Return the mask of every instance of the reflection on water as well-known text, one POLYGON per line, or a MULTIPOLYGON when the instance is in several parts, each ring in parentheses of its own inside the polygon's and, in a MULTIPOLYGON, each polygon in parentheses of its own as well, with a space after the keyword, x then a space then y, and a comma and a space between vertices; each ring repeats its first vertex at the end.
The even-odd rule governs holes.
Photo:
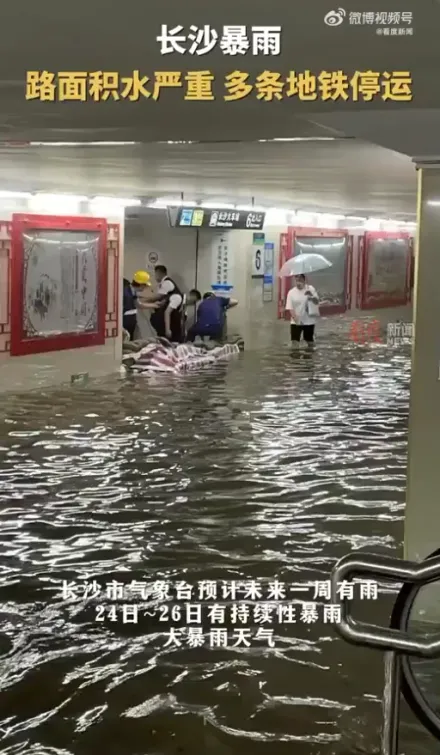
MULTIPOLYGON (((300 755, 353 751, 356 742, 373 751, 378 742, 382 664, 380 655, 351 648, 335 638, 333 627, 319 623, 276 626, 276 647, 199 648, 165 647, 156 618, 140 616, 138 625, 95 621, 97 604, 111 604, 93 595, 80 603, 62 601, 60 581, 163 580, 278 580, 291 583, 326 579, 333 562, 352 548, 394 553, 401 547, 405 477, 409 358, 407 351, 352 346, 336 337, 325 342, 314 354, 291 354, 278 345, 263 353, 245 353, 236 361, 196 377, 125 380, 113 379, 99 385, 13 400, 2 406, 0 525, 1 669, 0 716, 2 753, 138 755, 160 753, 268 754, 293 753, 300 755)), ((370 619, 384 621, 387 605, 370 603, 370 619)))

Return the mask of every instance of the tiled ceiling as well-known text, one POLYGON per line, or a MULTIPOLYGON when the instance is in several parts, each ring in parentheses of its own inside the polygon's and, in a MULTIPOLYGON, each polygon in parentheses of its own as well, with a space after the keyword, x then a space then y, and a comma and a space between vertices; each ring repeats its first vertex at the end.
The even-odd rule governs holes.
POLYGON ((320 141, 189 144, 145 144, 121 146, 54 147, 46 146, 0 147, 0 190, 58 192, 86 195, 136 197, 146 200, 183 196, 187 200, 202 200, 249 203, 253 197, 256 203, 329 212, 394 216, 401 214, 414 215, 416 200, 416 175, 414 165, 408 157, 370 144, 350 139, 320 141))
POLYGON ((439 141, 440 125, 440 109, 414 109, 412 110, 395 110, 386 114, 377 111, 342 113, 321 113, 318 118, 320 125, 331 129, 340 130, 345 134, 379 144, 384 147, 409 155, 415 158, 433 158, 440 159, 440 145, 439 141))

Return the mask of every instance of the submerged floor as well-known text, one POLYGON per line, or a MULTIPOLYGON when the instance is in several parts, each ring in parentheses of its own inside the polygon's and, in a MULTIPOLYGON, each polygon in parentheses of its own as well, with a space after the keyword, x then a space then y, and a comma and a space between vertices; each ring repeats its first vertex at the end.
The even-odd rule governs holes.
MULTIPOLYGON (((1 407, 0 520, 0 625, 1 633, 0 732, 2 752, 47 755, 143 755, 147 753, 281 754, 312 755, 352 751, 355 743, 373 751, 378 745, 383 664, 380 655, 345 646, 323 622, 278 625, 274 650, 261 643, 250 648, 164 648, 163 627, 153 616, 140 616, 138 625, 109 621, 110 602, 90 594, 86 605, 62 601, 61 580, 131 581, 272 580, 294 583, 326 579, 334 561, 352 549, 401 554, 405 481, 410 357, 408 347, 359 346, 350 342, 346 317, 324 323, 316 353, 289 354, 281 327, 265 351, 250 351, 213 371, 179 378, 110 379, 104 383, 12 399, 1 407), (108 620, 96 621, 102 604, 108 620)), ((369 618, 386 622, 387 597, 369 605, 369 618)), ((422 751, 417 729, 405 728, 406 752, 422 751)))

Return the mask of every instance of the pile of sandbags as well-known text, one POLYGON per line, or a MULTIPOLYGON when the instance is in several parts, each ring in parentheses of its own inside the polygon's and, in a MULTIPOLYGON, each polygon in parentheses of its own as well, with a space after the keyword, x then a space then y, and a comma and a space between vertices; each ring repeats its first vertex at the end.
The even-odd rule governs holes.
POLYGON ((204 343, 204 347, 193 344, 171 344, 165 339, 152 339, 148 341, 128 342, 123 344, 123 356, 122 363, 124 371, 151 373, 156 372, 171 372, 176 374, 208 366, 239 353, 240 349, 238 343, 227 343, 223 345, 215 345, 211 348, 204 343))
POLYGON ((244 342, 243 338, 239 335, 233 335, 227 337, 226 343, 222 343, 211 339, 203 339, 197 336, 193 344, 197 347, 206 351, 210 351, 216 348, 226 345, 237 345, 240 351, 244 351, 244 342))
POLYGON ((137 353, 147 346, 152 345, 157 345, 163 341, 165 345, 170 343, 166 339, 153 338, 149 339, 140 339, 132 341, 128 340, 123 342, 123 355, 137 353))

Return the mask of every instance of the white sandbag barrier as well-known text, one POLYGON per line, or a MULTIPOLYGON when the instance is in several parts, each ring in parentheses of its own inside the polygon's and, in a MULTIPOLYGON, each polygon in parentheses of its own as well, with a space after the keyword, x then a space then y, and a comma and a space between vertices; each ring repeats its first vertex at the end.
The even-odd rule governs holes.
POLYGON ((239 343, 229 343, 209 348, 205 345, 183 344, 170 344, 162 340, 146 344, 136 351, 134 349, 123 355, 122 366, 123 372, 153 373, 166 372, 177 374, 200 369, 214 364, 221 360, 227 359, 240 353, 241 349, 239 343))

